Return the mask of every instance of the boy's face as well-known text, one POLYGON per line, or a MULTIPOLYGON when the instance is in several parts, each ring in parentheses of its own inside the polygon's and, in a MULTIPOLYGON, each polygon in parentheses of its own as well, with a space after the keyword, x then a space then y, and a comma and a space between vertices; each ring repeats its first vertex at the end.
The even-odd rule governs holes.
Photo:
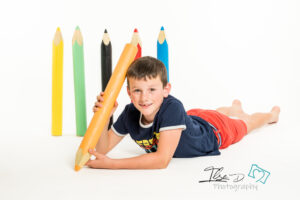
POLYGON ((146 78, 146 80, 142 79, 138 80, 139 79, 129 78, 128 83, 129 81, 129 86, 127 87, 127 91, 130 98, 135 107, 140 111, 145 118, 149 120, 153 120, 161 105, 163 101, 163 98, 168 96, 169 93, 172 86, 168 83, 164 88, 162 82, 159 76, 155 77, 157 78, 151 78, 153 79, 146 78))

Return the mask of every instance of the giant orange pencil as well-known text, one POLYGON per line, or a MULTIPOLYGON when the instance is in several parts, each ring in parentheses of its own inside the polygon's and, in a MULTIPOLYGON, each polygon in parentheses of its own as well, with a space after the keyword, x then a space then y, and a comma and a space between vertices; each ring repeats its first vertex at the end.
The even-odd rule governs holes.
POLYGON ((137 42, 136 44, 133 40, 130 44, 126 44, 113 73, 110 79, 104 92, 104 97, 103 95, 104 100, 102 104, 103 105, 94 115, 90 123, 83 139, 80 145, 76 155, 75 166, 75 170, 78 171, 84 166, 91 156, 88 152, 89 149, 94 149, 109 118, 115 102, 123 84, 125 80, 127 69, 134 59, 138 51, 137 46, 137 42))
POLYGON ((142 55, 142 45, 141 40, 139 36, 138 30, 135 28, 134 33, 132 37, 132 42, 138 43, 137 44, 138 51, 136 55, 135 60, 141 57, 142 55))

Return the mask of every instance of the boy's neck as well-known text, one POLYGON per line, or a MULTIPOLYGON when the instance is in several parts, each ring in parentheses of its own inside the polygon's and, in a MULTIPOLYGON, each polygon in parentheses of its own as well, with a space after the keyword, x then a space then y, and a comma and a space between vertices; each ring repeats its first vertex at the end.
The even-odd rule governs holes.
POLYGON ((155 115, 153 118, 153 119, 146 119, 146 118, 143 114, 141 120, 142 124, 147 125, 153 123, 154 119, 155 115))

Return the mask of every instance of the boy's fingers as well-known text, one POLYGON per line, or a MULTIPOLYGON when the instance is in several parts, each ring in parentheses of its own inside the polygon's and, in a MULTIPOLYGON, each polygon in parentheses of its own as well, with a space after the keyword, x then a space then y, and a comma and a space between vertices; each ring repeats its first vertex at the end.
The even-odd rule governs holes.
POLYGON ((89 149, 89 153, 93 155, 97 158, 100 154, 93 149, 89 149))
POLYGON ((93 160, 88 160, 85 165, 87 166, 91 166, 90 165, 92 161, 93 160))
POLYGON ((96 107, 102 107, 103 105, 101 103, 97 102, 95 104, 96 107))
POLYGON ((99 102, 103 102, 104 100, 104 98, 100 96, 97 96, 97 101, 99 102))
POLYGON ((85 165, 91 168, 94 168, 94 162, 96 161, 92 160, 89 160, 85 165))

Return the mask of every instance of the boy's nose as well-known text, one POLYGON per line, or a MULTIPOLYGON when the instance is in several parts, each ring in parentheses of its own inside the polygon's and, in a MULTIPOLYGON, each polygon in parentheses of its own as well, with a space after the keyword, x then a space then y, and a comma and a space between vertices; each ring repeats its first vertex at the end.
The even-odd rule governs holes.
POLYGON ((147 92, 143 92, 141 96, 141 100, 143 101, 147 100, 147 99, 149 95, 147 92))

